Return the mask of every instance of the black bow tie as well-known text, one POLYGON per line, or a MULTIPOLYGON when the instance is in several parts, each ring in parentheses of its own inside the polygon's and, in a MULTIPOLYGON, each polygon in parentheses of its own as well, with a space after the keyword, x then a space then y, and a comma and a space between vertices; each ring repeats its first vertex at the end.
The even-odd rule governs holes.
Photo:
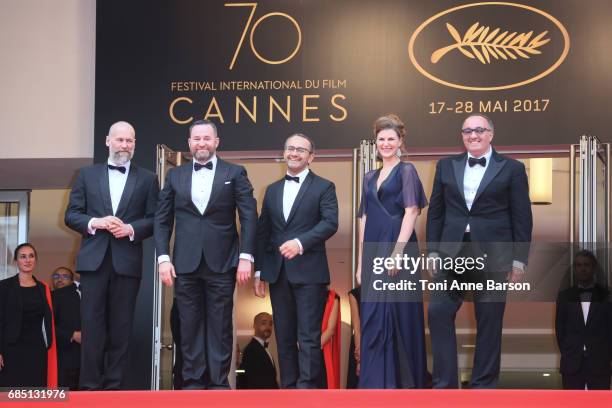
POLYGON ((267 349, 269 345, 269 343, 265 341, 264 341, 263 345, 264 349, 267 349))
POLYGON ((472 167, 478 164, 484 167, 486 166, 486 157, 482 157, 478 159, 471 157, 469 157, 468 162, 469 166, 472 167))
POLYGON ((300 182, 300 178, 297 176, 294 177, 289 175, 285 175, 285 180, 290 181, 296 181, 294 182, 298 183, 300 182))
POLYGON ((109 164, 108 165, 108 169, 112 170, 116 170, 124 174, 126 173, 126 167, 124 166, 116 166, 109 164))
POLYGON ((578 288, 578 292, 581 294, 582 293, 592 293, 594 292, 594 288, 592 287, 588 288, 578 288))
POLYGON ((210 161, 205 164, 201 164, 197 162, 194 162, 194 170, 197 171, 198 171, 203 168, 208 168, 206 169, 212 170, 213 169, 213 165, 211 161, 210 161))

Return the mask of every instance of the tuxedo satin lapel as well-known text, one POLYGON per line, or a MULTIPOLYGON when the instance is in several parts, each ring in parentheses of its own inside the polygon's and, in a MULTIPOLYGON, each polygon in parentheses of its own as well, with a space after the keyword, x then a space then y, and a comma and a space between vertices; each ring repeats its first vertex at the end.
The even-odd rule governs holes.
POLYGON ((484 174, 475 196, 472 206, 473 206, 486 188, 490 183, 497 175, 505 165, 507 162, 507 160, 500 156, 494 151, 493 151, 490 162, 484 174))
POLYGON ((285 183, 284 179, 283 179, 278 182, 274 193, 276 197, 275 196, 275 201, 277 208, 277 214, 279 214, 282 224, 285 225, 287 224, 287 220, 285 220, 283 208, 283 204, 284 190, 285 183))
POLYGON ((460 193, 465 205, 464 182, 463 183, 464 178, 465 169, 467 158, 467 153, 452 161, 453 170, 458 190, 460 193))
POLYGON ((106 164, 99 166, 98 176, 100 185, 100 194, 102 201, 105 213, 109 215, 113 215, 109 183, 108 168, 106 164))
MULTIPOLYGON (((218 158, 217 161, 217 168, 215 171, 210 197, 206 208, 203 215, 205 215, 209 208, 211 208, 224 185, 224 182, 228 180, 229 166, 222 160, 218 158)), ((202 171, 207 171, 205 170, 199 170, 202 171)))
POLYGON ((310 186, 314 177, 313 173, 314 172, 310 171, 301 186, 296 197, 291 209, 289 216, 287 220, 287 224, 289 224, 294 216, 302 201, 303 197, 310 186))
POLYGON ((121 219, 125 213, 135 188, 138 175, 138 169, 135 165, 131 165, 123 192, 117 209, 116 216, 121 219))
POLYGON ((196 214, 201 215, 193 201, 191 196, 192 184, 192 176, 193 166, 192 162, 186 164, 181 166, 180 171, 179 180, 179 184, 178 188, 182 190, 182 193, 185 197, 189 197, 189 201, 191 209, 196 214))

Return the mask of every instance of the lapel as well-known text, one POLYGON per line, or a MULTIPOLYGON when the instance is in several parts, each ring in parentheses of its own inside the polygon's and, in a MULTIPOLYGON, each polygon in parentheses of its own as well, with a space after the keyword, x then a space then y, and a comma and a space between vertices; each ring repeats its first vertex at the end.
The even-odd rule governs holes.
POLYGON ((16 308, 15 312, 16 312, 15 316, 22 316, 22 311, 23 305, 20 287, 19 280, 19 276, 17 273, 12 279, 13 289, 8 291, 8 295, 7 297, 12 295, 13 299, 13 302, 8 301, 9 305, 11 302, 16 308))
POLYGON ((253 338, 252 341, 256 343, 255 346, 258 347, 261 352, 261 356, 266 362, 267 360, 267 365, 271 368, 275 369, 275 364, 271 356, 263 345, 261 345, 257 339, 253 338))
POLYGON ((105 214, 113 214, 109 183, 108 168, 106 163, 99 164, 98 177, 100 185, 100 194, 105 214))
POLYGON ((505 165, 507 163, 507 159, 504 158, 500 155, 493 149, 490 162, 481 181, 472 204, 472 208, 485 189, 496 176, 505 165))
POLYGON ((274 200, 276 207, 276 213, 279 214, 280 219, 283 226, 287 226, 287 220, 285 220, 283 208, 284 187, 285 183, 284 178, 277 182, 277 186, 273 189, 275 195, 274 200))
POLYGON ((605 291, 600 290, 600 287, 596 284, 593 292, 591 296, 591 300, 588 311, 585 326, 591 322, 595 315, 601 311, 601 303, 606 301, 606 295, 605 291))
POLYGON ((128 175, 117 210, 116 215, 117 217, 122 219, 130 201, 132 194, 133 194, 138 176, 138 171, 137 166, 131 163, 128 175))
POLYGON ((191 210, 197 214, 201 215, 199 211, 193 201, 191 194, 192 186, 192 182, 193 162, 189 162, 182 165, 179 169, 179 179, 177 189, 180 191, 181 195, 188 198, 189 205, 191 210))
POLYGON ((226 163, 217 156, 217 161, 216 165, 215 174, 213 180, 210 197, 205 210, 204 211, 204 216, 214 203, 214 201, 217 197, 222 189, 224 184, 224 181, 228 179, 229 167, 226 163))
POLYGON ((314 178, 314 174, 311 169, 302 184, 294 201, 290 212, 287 220, 287 224, 289 224, 293 218, 302 201, 304 195, 310 186, 314 178))
POLYGON ((467 160, 467 153, 464 154, 459 156, 452 161, 453 166, 453 170, 458 190, 462 198, 462 201, 467 211, 467 208, 465 203, 464 184, 464 178, 465 168, 467 160))

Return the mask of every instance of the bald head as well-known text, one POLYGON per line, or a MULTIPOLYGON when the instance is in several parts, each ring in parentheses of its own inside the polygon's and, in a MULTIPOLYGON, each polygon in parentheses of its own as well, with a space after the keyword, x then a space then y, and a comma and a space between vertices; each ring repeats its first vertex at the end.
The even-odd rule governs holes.
POLYGON ((255 316, 254 321, 254 335, 266 341, 271 336, 273 327, 273 319, 271 314, 265 312, 261 312, 255 316))
POLYGON ((112 125, 106 138, 106 144, 109 148, 109 160, 119 166, 124 165, 133 158, 135 147, 135 131, 132 125, 124 121, 118 121, 112 125))
POLYGON ((108 135, 112 136, 117 133, 131 133, 132 137, 136 138, 135 137, 135 131, 132 125, 129 123, 125 121, 118 121, 111 125, 108 135))

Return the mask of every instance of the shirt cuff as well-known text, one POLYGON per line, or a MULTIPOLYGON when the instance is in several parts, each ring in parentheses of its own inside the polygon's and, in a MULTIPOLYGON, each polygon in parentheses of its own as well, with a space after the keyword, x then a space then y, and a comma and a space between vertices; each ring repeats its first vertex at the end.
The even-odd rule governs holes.
POLYGON ((299 239, 298 238, 294 238, 294 239, 297 243, 299 247, 299 254, 302 255, 303 255, 304 249, 303 251, 303 247, 299 239))
POLYGON ((161 255, 159 256, 158 257, 158 264, 160 264, 164 262, 171 262, 169 255, 161 255))
POLYGON ((255 271, 254 276, 255 279, 260 279, 261 273, 261 271, 255 271))
POLYGON ((87 228, 87 232, 91 235, 95 235, 97 229, 92 227, 92 223, 96 220, 98 219, 96 218, 91 218, 88 223, 87 228))
POLYGON ((242 259, 250 261, 252 263, 254 263, 254 258, 251 254, 245 253, 240 253, 240 254, 239 258, 242 259))
POLYGON ((131 233, 129 235, 129 240, 133 242, 135 237, 135 233, 133 227, 132 228, 131 224, 127 224, 131 231, 131 233))
POLYGON ((517 268, 524 272, 525 270, 525 264, 517 260, 513 260, 513 267, 516 268, 517 268))

